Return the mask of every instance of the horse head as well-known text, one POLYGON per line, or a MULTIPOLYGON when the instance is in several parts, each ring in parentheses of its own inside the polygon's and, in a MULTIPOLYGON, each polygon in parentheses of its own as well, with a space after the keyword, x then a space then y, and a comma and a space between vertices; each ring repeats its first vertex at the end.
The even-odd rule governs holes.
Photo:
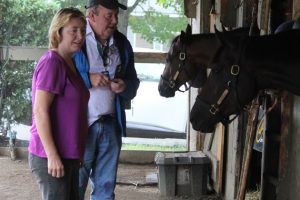
POLYGON ((182 30, 180 35, 174 38, 171 45, 170 49, 167 55, 166 61, 165 68, 161 76, 158 88, 160 95, 166 97, 171 97, 175 96, 175 91, 180 90, 180 86, 185 85, 185 89, 184 91, 188 90, 189 86, 186 85, 186 82, 195 78, 196 74, 194 70, 196 68, 190 69, 189 66, 192 66, 192 59, 187 59, 187 47, 189 44, 191 35, 192 35, 191 31, 191 27, 192 26, 188 25, 185 32, 182 30))
MULTIPOLYGON (((211 59, 221 45, 219 41, 213 33, 191 34, 191 25, 188 25, 185 32, 183 30, 180 35, 174 38, 173 40, 166 59, 165 67, 160 80, 158 88, 160 95, 166 97, 171 97, 175 96, 175 92, 179 91, 183 92, 187 90, 192 86, 198 88, 202 86, 206 80, 207 77, 206 70, 211 59), (184 85, 186 87, 181 90, 180 87, 184 85)), ((249 34, 250 27, 243 27, 231 31, 227 31, 223 28, 224 34, 229 35, 234 35, 238 37, 241 37, 249 34)))
POLYGON ((211 61, 211 71, 206 82, 205 83, 196 99, 194 106, 192 108, 190 115, 190 120, 194 129, 203 132, 212 132, 218 122, 222 122, 224 125, 230 123, 229 116, 235 114, 237 115, 244 107, 247 104, 254 98, 258 91, 255 85, 255 78, 248 73, 252 73, 247 69, 240 66, 243 64, 243 51, 245 51, 245 42, 244 37, 238 37, 222 33, 216 31, 216 35, 222 44, 211 61))
POLYGON ((216 123, 221 122, 224 124, 230 123, 229 116, 234 114, 238 115, 243 108, 256 97, 260 90, 269 89, 281 89, 286 90, 296 95, 300 95, 300 89, 299 73, 300 59, 298 54, 300 47, 300 40, 299 38, 300 30, 290 30, 288 31, 283 31, 277 34, 257 37, 248 37, 250 36, 239 37, 222 33, 216 31, 216 35, 222 44, 213 57, 211 64, 211 71, 207 80, 202 88, 190 113, 190 120, 194 129, 204 132, 210 132, 214 130, 216 123))

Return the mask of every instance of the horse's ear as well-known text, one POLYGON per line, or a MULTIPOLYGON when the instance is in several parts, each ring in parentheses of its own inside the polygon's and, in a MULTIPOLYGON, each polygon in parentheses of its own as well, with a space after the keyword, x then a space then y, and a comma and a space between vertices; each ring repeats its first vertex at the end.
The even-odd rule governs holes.
POLYGON ((218 31, 217 27, 215 23, 214 26, 215 33, 219 32, 219 29, 218 31))
POLYGON ((300 29, 300 17, 299 17, 294 21, 292 29, 300 29))
POLYGON ((189 23, 186 28, 186 33, 187 35, 191 35, 192 34, 191 25, 189 23))
POLYGON ((187 34, 183 31, 182 30, 178 41, 180 42, 181 40, 183 42, 185 39, 185 35, 187 34))
POLYGON ((227 31, 224 25, 222 23, 222 32, 226 32, 227 31))
POLYGON ((228 34, 223 34, 225 33, 218 31, 216 28, 215 33, 215 34, 217 38, 221 43, 223 45, 227 46, 231 48, 234 47, 235 43, 234 42, 228 34))
POLYGON ((249 32, 249 36, 259 36, 260 34, 260 30, 258 26, 256 24, 255 26, 251 26, 249 32))
POLYGON ((216 25, 214 25, 215 33, 217 39, 219 40, 221 44, 227 46, 231 48, 234 48, 236 44, 236 38, 234 38, 234 34, 231 34, 233 33, 229 31, 221 32, 217 29, 216 25))
POLYGON ((224 37, 221 32, 220 33, 216 27, 215 25, 214 29, 215 27, 215 32, 216 38, 220 41, 221 41, 222 44, 223 42, 224 38, 223 40, 224 37))
POLYGON ((191 35, 192 34, 191 31, 191 26, 188 24, 186 28, 186 32, 182 31, 181 32, 179 40, 180 38, 179 42, 180 41, 184 43, 187 41, 187 37, 191 35))

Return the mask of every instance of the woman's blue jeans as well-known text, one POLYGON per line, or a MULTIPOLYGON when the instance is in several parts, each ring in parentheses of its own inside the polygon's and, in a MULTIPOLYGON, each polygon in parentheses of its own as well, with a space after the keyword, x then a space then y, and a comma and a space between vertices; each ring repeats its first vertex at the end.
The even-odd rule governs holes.
POLYGON ((79 181, 80 199, 84 200, 84 196, 88 182, 90 177, 91 189, 90 200, 113 200, 115 197, 114 191, 115 189, 118 163, 122 141, 121 137, 121 133, 117 127, 116 120, 113 116, 103 121, 99 120, 94 123, 89 127, 89 131, 87 141, 84 157, 84 162, 79 174, 79 181))

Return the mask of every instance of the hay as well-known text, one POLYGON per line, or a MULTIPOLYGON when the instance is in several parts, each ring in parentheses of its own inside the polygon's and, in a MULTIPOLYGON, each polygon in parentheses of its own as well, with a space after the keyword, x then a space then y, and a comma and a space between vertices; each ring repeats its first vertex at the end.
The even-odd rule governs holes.
POLYGON ((259 200, 260 198, 260 191, 258 190, 254 191, 249 191, 246 193, 245 200, 259 200))

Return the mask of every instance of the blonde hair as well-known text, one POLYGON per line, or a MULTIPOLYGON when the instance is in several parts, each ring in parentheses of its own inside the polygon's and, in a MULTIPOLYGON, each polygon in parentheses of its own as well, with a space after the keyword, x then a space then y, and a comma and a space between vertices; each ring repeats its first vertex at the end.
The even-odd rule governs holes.
POLYGON ((53 18, 51 24, 49 28, 48 34, 49 42, 49 46, 48 44, 49 49, 56 48, 57 48, 60 41, 60 35, 63 27, 71 21, 71 19, 77 18, 82 19, 82 20, 86 25, 86 19, 83 13, 78 9, 73 7, 68 7, 70 8, 64 8, 58 11, 53 18))

